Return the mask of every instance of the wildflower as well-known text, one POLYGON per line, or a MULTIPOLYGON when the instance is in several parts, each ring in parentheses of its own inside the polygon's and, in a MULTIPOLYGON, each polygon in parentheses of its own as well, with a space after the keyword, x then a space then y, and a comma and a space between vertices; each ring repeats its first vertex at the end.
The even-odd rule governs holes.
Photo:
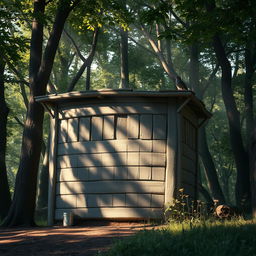
POLYGON ((217 199, 213 200, 215 205, 219 202, 219 200, 215 200, 217 199))

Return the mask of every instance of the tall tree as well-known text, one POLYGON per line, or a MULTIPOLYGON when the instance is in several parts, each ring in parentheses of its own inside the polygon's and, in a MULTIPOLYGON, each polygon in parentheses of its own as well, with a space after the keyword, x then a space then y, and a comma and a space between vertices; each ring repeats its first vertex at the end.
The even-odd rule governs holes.
POLYGON ((225 108, 227 119, 229 125, 230 145, 234 156, 237 173, 236 189, 236 200, 238 206, 244 206, 249 204, 250 200, 249 160, 247 150, 244 145, 244 139, 243 141, 240 115, 236 100, 235 93, 233 86, 232 75, 232 61, 230 57, 230 52, 235 51, 241 51, 241 45, 243 48, 247 41, 252 39, 251 34, 254 34, 249 30, 255 31, 255 5, 250 1, 240 2, 242 1, 218 1, 212 0, 201 2, 203 1, 197 1, 183 0, 174 2, 173 8, 178 11, 185 20, 190 22, 190 27, 188 31, 181 31, 186 37, 187 41, 195 40, 210 44, 213 48, 218 64, 221 69, 221 90, 225 108))
POLYGON ((249 154, 250 156, 250 177, 251 181, 252 199, 252 215, 255 220, 256 216, 256 124, 255 122, 254 128, 252 134, 249 154))
POLYGON ((9 69, 11 64, 17 62, 19 58, 19 54, 25 50, 26 48, 25 38, 22 35, 22 33, 19 29, 19 21, 16 19, 19 14, 20 3, 13 0, 8 1, 0 0, 0 50, 1 54, 0 65, 0 203, 0 219, 3 219, 6 215, 8 211, 9 207, 11 203, 11 198, 7 176, 6 159, 7 130, 7 119, 9 111, 9 107, 7 106, 5 94, 6 78, 5 73, 7 69, 7 63, 9 69), (12 63, 10 61, 12 59, 12 63))
MULTIPOLYGON (((221 204, 225 203, 225 198, 223 192, 219 183, 218 177, 214 162, 211 155, 208 144, 205 125, 199 129, 199 150, 200 156, 202 160, 206 174, 206 176, 212 196, 213 200, 218 200, 221 204)), ((199 75, 199 68, 200 64, 199 57, 199 45, 197 41, 191 43, 189 47, 190 56, 189 69, 189 80, 191 88, 196 92, 197 96, 201 99, 203 98, 203 87, 200 83, 199 75)), ((210 80, 211 76, 210 74, 209 78, 210 80)))
MULTIPOLYGON (((248 40, 246 43, 244 53, 245 70, 244 87, 244 96, 245 108, 246 130, 246 145, 249 146, 250 144, 251 136, 253 129, 254 122, 253 103, 253 78, 256 68, 256 47, 255 36, 251 36, 253 37, 248 38, 248 40)), ((256 22, 255 20, 255 24, 251 24, 251 26, 256 26, 256 22)), ((251 29, 250 33, 253 33, 253 29, 251 29)))
POLYGON ((138 1, 133 7, 135 9, 139 9, 138 13, 139 19, 137 27, 142 33, 145 37, 152 48, 162 67, 174 85, 177 90, 188 90, 188 87, 178 74, 175 68, 171 59, 171 55, 170 48, 168 48, 170 42, 167 37, 166 47, 162 47, 162 40, 165 35, 166 30, 171 30, 169 26, 172 18, 170 12, 169 14, 168 5, 163 0, 157 3, 153 0, 150 4, 146 4, 142 2, 138 1), (164 28, 164 31, 161 31, 161 24, 164 28), (163 51, 166 50, 166 53, 163 51))
MULTIPOLYGON (((199 59, 200 53, 198 40, 187 40, 187 33, 189 33, 192 21, 190 20, 182 19, 173 7, 175 5, 164 0, 152 5, 142 4, 144 11, 141 12, 142 21, 143 21, 151 25, 151 34, 145 25, 141 25, 143 33, 160 61, 161 65, 168 75, 169 78, 175 82, 177 89, 185 89, 187 88, 182 86, 183 82, 179 77, 173 63, 171 51, 171 46, 170 42, 175 42, 179 40, 179 44, 182 44, 182 48, 189 47, 189 67, 187 75, 189 79, 189 86, 196 94, 202 100, 204 89, 200 80, 199 66, 201 64, 199 59), (153 37, 152 31, 154 31, 156 35, 153 37), (165 44, 163 41, 165 39, 165 44), (155 29, 153 26, 154 23, 155 29)), ((226 202, 220 185, 218 180, 218 176, 216 170, 208 145, 205 129, 203 126, 200 131, 200 154, 204 165, 209 186, 213 199, 217 200, 221 203, 226 202)), ((217 69, 212 72, 214 73, 209 75, 209 79, 216 74, 217 69)), ((178 73, 184 72, 184 70, 178 70, 178 73)))
MULTIPOLYGON (((249 167, 249 158, 243 143, 242 133, 240 123, 240 114, 238 110, 233 91, 232 86, 232 73, 230 60, 229 60, 222 40, 218 31, 216 31, 212 38, 213 47, 219 64, 222 72, 221 81, 222 96, 223 98, 227 114, 228 123, 229 123, 230 138, 230 142, 234 156, 237 170, 236 194, 237 206, 244 206, 250 202, 250 190, 249 167)), ((211 15, 216 12, 216 6, 214 1, 207 5, 207 12, 211 15)))
POLYGON ((11 204, 11 197, 8 183, 6 165, 5 157, 6 153, 6 148, 7 126, 7 118, 9 111, 9 109, 5 101, 4 87, 4 83, 5 79, 4 78, 5 64, 1 59, 0 62, 0 203, 0 220, 3 220, 6 215, 7 215, 9 208, 11 204))
POLYGON ((69 14, 79 2, 79 0, 59 0, 56 8, 56 12, 49 39, 43 52, 43 31, 45 23, 44 15, 46 6, 49 1, 41 0, 34 0, 34 8, 33 13, 34 19, 32 25, 32 29, 30 49, 29 75, 30 91, 30 96, 29 100, 26 120, 23 133, 22 146, 21 150, 20 163, 16 179, 13 201, 8 214, 3 223, 3 226, 34 225, 34 217, 36 190, 38 168, 41 150, 42 138, 42 129, 44 113, 43 107, 33 99, 35 96, 44 95, 46 92, 46 87, 49 79, 58 45, 64 26, 66 20, 69 14))

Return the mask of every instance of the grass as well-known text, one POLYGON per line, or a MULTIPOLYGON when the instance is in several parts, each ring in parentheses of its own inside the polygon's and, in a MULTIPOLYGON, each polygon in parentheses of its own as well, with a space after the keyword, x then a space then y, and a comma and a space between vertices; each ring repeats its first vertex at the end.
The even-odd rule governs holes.
POLYGON ((48 226, 47 220, 46 220, 42 218, 39 218, 35 220, 36 225, 40 227, 44 227, 48 226))
POLYGON ((108 252, 100 254, 98 255, 113 256, 131 256, 135 255, 146 256, 173 256, 171 255, 186 256, 194 255, 201 256, 256 256, 256 225, 255 223, 239 219, 223 222, 217 221, 207 221, 195 224, 192 227, 190 223, 172 223, 159 230, 146 230, 138 232, 135 236, 122 240, 117 241, 108 252))

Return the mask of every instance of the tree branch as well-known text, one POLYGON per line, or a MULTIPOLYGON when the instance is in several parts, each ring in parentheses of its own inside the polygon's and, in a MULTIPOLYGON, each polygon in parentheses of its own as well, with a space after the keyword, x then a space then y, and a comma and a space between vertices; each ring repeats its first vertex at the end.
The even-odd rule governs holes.
POLYGON ((156 56, 155 52, 152 51, 148 48, 140 43, 134 39, 132 37, 128 36, 129 40, 130 40, 145 50, 151 54, 155 56, 156 56))
POLYGON ((189 28, 189 25, 180 18, 173 10, 174 9, 170 9, 171 14, 173 15, 176 20, 186 28, 189 28))
POLYGON ((52 30, 50 34, 49 39, 46 45, 44 53, 39 70, 37 74, 37 81, 43 86, 39 86, 35 81, 31 85, 32 95, 34 96, 41 95, 45 93, 47 84, 52 70, 54 60, 57 50, 59 43, 63 30, 65 22, 69 14, 81 0, 75 0, 73 1, 61 1, 56 14, 52 30))
POLYGON ((226 54, 227 56, 231 54, 231 53, 235 53, 245 51, 245 48, 240 49, 232 50, 226 52, 226 54))
POLYGON ((213 110, 213 108, 216 102, 216 93, 213 97, 210 109, 209 111, 212 112, 213 110))
POLYGON ((14 116, 14 118, 21 127, 24 128, 24 123, 16 116, 14 116))
POLYGON ((159 48, 154 40, 150 34, 145 28, 144 25, 141 24, 140 29, 148 40, 150 44, 158 58, 163 68, 166 72, 171 80, 175 83, 175 86, 177 90, 186 90, 188 89, 186 85, 182 80, 181 77, 179 77, 172 66, 171 66, 169 62, 168 64, 162 52, 159 48))
POLYGON ((216 64, 216 65, 209 78, 208 79, 208 80, 206 84, 202 90, 202 96, 204 95, 206 91, 209 87, 218 70, 219 70, 219 66, 220 68, 219 64, 216 64))
POLYGON ((21 94, 23 98, 24 103, 27 109, 28 105, 28 100, 25 88, 24 84, 25 85, 29 87, 29 82, 26 81, 23 77, 23 76, 10 61, 6 58, 4 58, 8 66, 13 72, 20 80, 19 84, 21 89, 21 94))
POLYGON ((161 40, 159 39, 161 31, 160 33, 160 25, 156 23, 156 29, 157 43, 158 48, 161 52, 162 48, 161 50, 162 47, 161 46, 161 40))
POLYGON ((175 82, 176 76, 176 72, 174 70, 170 70, 170 66, 169 68, 168 65, 162 53, 158 47, 156 43, 149 33, 142 24, 141 26, 141 30, 149 42, 152 48, 160 61, 161 64, 164 69, 170 78, 175 82))
POLYGON ((99 28, 96 28, 94 32, 92 44, 90 52, 86 60, 84 57, 84 62, 75 76, 72 80, 68 88, 67 92, 69 92, 73 90, 76 84, 82 75, 86 67, 91 65, 93 58, 95 54, 98 37, 99 32, 99 28))
POLYGON ((49 93, 57 93, 57 89, 55 85, 54 85, 50 79, 49 80, 48 84, 48 88, 47 88, 49 93))
POLYGON ((30 85, 28 81, 25 80, 23 76, 17 69, 8 59, 4 57, 4 59, 6 62, 8 66, 13 72, 20 80, 22 83, 29 87, 29 85, 30 85))
POLYGON ((70 40, 75 48, 77 54, 82 61, 85 62, 86 60, 83 55, 82 55, 80 50, 78 46, 72 36, 64 29, 65 30, 63 30, 65 34, 70 40))
POLYGON ((21 94, 23 98, 24 103, 27 109, 28 109, 28 104, 29 104, 26 92, 25 87, 23 83, 18 84, 20 85, 21 90, 21 94))
POLYGON ((239 53, 238 52, 236 53, 235 66, 232 78, 235 78, 237 75, 239 68, 239 53))

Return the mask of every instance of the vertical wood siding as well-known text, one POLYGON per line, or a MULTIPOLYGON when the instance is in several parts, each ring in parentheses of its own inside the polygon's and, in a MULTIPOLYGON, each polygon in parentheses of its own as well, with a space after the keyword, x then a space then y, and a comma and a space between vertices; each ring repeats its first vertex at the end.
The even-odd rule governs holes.
POLYGON ((180 183, 180 187, 184 189, 185 194, 189 195, 190 199, 196 199, 197 187, 197 149, 197 129, 196 125, 188 112, 184 112, 181 118, 181 166, 180 183))

